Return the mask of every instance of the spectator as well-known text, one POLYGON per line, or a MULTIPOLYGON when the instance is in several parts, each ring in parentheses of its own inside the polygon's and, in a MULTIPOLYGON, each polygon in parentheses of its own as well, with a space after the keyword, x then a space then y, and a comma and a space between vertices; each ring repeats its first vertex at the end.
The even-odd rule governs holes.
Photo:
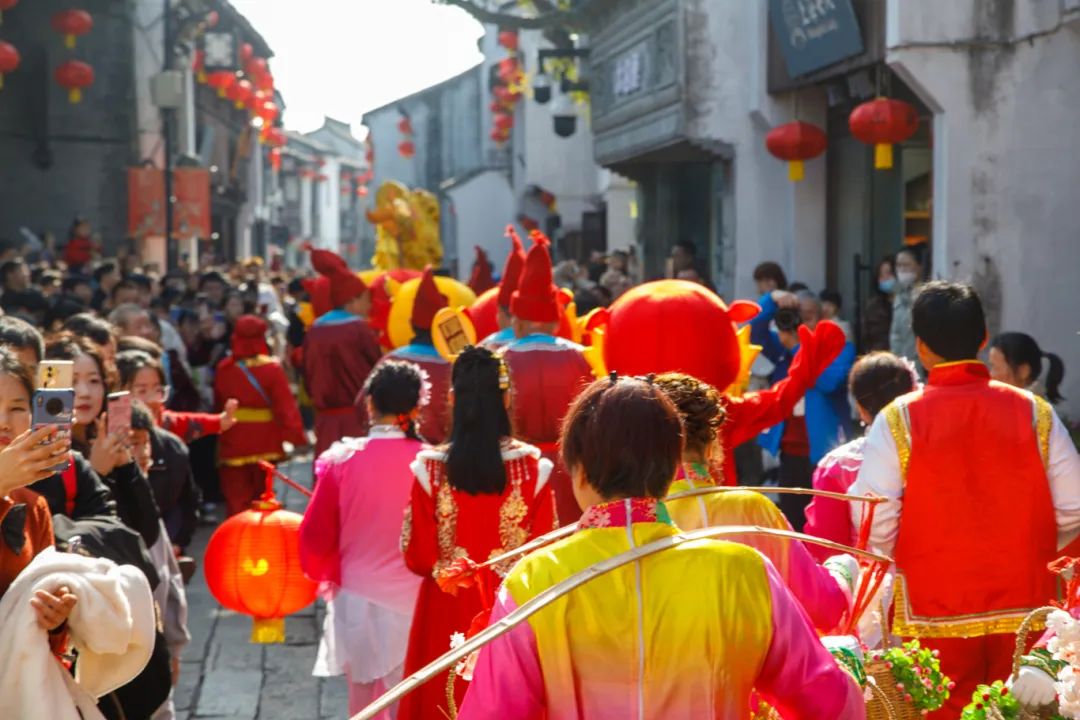
POLYGON ((112 289, 109 307, 114 309, 124 305, 134 305, 138 306, 139 296, 139 289, 137 285, 128 279, 123 279, 116 284, 112 289))
POLYGON ((149 275, 141 273, 133 273, 127 276, 127 281, 131 283, 136 289, 136 304, 145 309, 149 309, 152 301, 155 295, 155 280, 149 275))
POLYGON ((33 325, 19 318, 8 316, 0 316, 0 346, 8 350, 22 363, 31 369, 32 375, 36 375, 36 369, 38 365, 44 358, 45 347, 42 335, 33 325))
POLYGON ((863 348, 867 352, 888 350, 892 315, 893 298, 897 288, 893 257, 887 257, 879 262, 870 296, 864 310, 862 321, 862 340, 863 348))
POLYGON ((62 281, 62 290, 65 295, 69 295, 75 299, 86 308, 90 307, 94 294, 93 288, 89 277, 84 275, 70 275, 62 281))
POLYGON ((75 218, 69 231, 68 241, 64 249, 63 258, 69 272, 78 273, 93 260, 93 255, 97 248, 91 237, 91 228, 89 222, 82 218, 75 218))
POLYGON ((1046 399, 1052 404, 1058 404, 1064 399, 1059 390, 1064 374, 1064 366, 1061 358, 1054 354, 1043 352, 1033 337, 1023 333, 1009 332, 997 336, 991 343, 989 353, 989 364, 992 378, 1005 383, 1028 390, 1046 399), (1044 380, 1042 374, 1044 358, 1047 362, 1048 368, 1044 380))
POLYGON ((116 329, 119 337, 134 336, 149 340, 153 340, 157 334, 148 311, 137 304, 127 303, 116 307, 110 314, 109 320, 116 329))
POLYGON ((606 288, 615 300, 632 287, 634 283, 629 274, 629 256, 626 251, 616 250, 609 256, 606 270, 599 280, 599 285, 606 288))
POLYGON ((779 264, 771 261, 767 261, 759 264, 754 270, 753 277, 757 287, 757 291, 760 296, 778 290, 788 290, 788 284, 786 276, 779 264))
POLYGON ((92 343, 101 354, 107 368, 114 368, 117 344, 113 326, 106 321, 88 313, 81 313, 69 317, 63 325, 65 330, 92 343))
POLYGON ((844 332, 849 342, 854 342, 854 338, 850 324, 845 320, 840 317, 843 302, 841 294, 834 290, 826 289, 821 291, 819 296, 821 307, 821 315, 823 319, 829 320, 837 324, 844 332))
POLYGON ((905 247, 897 253, 895 262, 897 287, 893 303, 893 312, 890 329, 890 349, 895 354, 913 361, 919 360, 916 350, 916 337, 912 327, 912 308, 918 289, 924 278, 924 245, 905 247))
POLYGON ((93 277, 96 287, 91 304, 94 310, 100 313, 104 313, 112 309, 112 290, 122 281, 116 262, 109 261, 101 264, 93 271, 93 277))
POLYGON ((205 295, 211 306, 215 309, 221 309, 224 303, 226 293, 228 290, 228 284, 224 277, 219 273, 215 272, 208 272, 203 275, 200 281, 199 288, 199 292, 205 295))
POLYGON ((673 247, 668 262, 669 270, 667 276, 671 278, 678 278, 681 272, 695 268, 697 260, 697 249, 694 243, 687 241, 678 241, 673 247))

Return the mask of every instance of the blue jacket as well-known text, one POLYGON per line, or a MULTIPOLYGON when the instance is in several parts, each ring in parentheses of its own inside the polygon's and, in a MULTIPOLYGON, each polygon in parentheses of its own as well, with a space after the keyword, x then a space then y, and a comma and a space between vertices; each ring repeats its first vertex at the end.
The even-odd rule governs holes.
MULTIPOLYGON (((856 357, 855 345, 848 342, 835 361, 825 369, 805 395, 805 416, 811 463, 815 464, 833 449, 853 438, 854 431, 848 398, 847 379, 856 357)), ((778 334, 769 327, 779 307, 767 292, 759 301, 761 313, 751 321, 751 342, 763 346, 762 354, 776 366, 769 380, 774 383, 786 378, 791 361, 799 347, 789 350, 780 342, 778 334)), ((778 455, 784 427, 782 423, 762 433, 758 441, 759 445, 774 455, 778 455)))

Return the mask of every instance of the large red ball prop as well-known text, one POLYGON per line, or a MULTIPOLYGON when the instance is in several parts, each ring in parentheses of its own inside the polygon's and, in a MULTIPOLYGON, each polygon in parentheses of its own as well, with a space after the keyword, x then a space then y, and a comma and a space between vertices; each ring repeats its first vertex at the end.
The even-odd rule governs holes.
POLYGON ((722 392, 736 380, 741 362, 735 323, 749 320, 760 310, 755 304, 743 301, 736 302, 730 308, 716 295, 701 285, 681 280, 662 280, 637 286, 620 297, 610 308, 610 319, 604 342, 606 367, 623 375, 645 375, 650 373, 683 372, 709 383, 722 392))

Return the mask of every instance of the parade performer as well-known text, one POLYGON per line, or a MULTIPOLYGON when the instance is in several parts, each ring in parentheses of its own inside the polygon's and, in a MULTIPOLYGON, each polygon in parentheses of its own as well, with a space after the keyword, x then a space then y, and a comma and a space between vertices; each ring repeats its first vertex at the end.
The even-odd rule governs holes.
MULTIPOLYGON (((802 542, 760 535, 747 535, 729 539, 755 547, 772 562, 782 580, 805 610, 816 628, 825 634, 835 630, 845 615, 851 611, 853 594, 858 576, 858 564, 852 557, 841 555, 830 557, 823 567, 818 564, 802 542)), ((687 375, 671 373, 658 376, 654 382, 675 405, 683 419, 685 430, 685 445, 681 462, 668 494, 672 496, 689 490, 717 486, 710 472, 711 459, 718 454, 717 433, 724 420, 721 396, 713 387, 687 375)), ((791 527, 776 505, 761 493, 750 491, 735 491, 668 501, 666 505, 675 524, 682 530, 729 525, 755 526, 790 531, 791 527)))
MULTIPOLYGON (((485 348, 469 347, 456 358, 453 368, 453 428, 449 444, 421 452, 412 467, 416 478, 402 533, 402 546, 408 568, 424 578, 417 601, 404 670, 408 676, 448 650, 452 634, 467 632, 475 616, 484 609, 480 594, 469 591, 455 597, 441 591, 433 575, 462 557, 482 562, 516 548, 531 539, 554 529, 553 497, 548 484, 552 466, 535 447, 513 440, 506 408, 510 383, 505 364, 485 348)), ((397 720, 427 720, 440 717, 447 704, 447 673, 443 674, 402 700, 397 720)), ((457 684, 457 701, 462 699, 466 686, 457 684)))
POLYGON ((1080 530, 1080 458, 1060 420, 1047 402, 1025 391, 990 380, 988 369, 975 358, 987 339, 985 316, 980 299, 971 287, 944 281, 924 284, 912 308, 912 319, 919 359, 930 374, 925 388, 894 400, 877 418, 868 433, 862 466, 852 494, 874 493, 889 499, 877 509, 870 543, 895 558, 897 570, 893 634, 915 638, 940 652, 942 670, 958 683, 940 717, 957 718, 977 684, 1009 675, 1015 633, 1030 610, 1042 606, 1055 595, 1055 582, 1045 568, 1080 530))
POLYGON ((236 320, 231 339, 231 354, 217 365, 214 385, 217 404, 222 407, 228 398, 236 398, 241 405, 235 412, 237 425, 221 435, 218 444, 219 474, 228 516, 245 511, 265 491, 265 472, 259 465, 260 461, 276 462, 285 459, 283 442, 298 447, 306 446, 308 442, 299 410, 284 370, 279 361, 271 356, 266 337, 268 326, 264 320, 253 315, 244 315, 236 320))
POLYGON ((366 431, 364 421, 354 408, 354 402, 372 368, 381 355, 377 333, 369 326, 366 317, 372 300, 364 282, 348 268, 344 260, 329 251, 310 248, 312 266, 319 274, 328 279, 333 309, 315 320, 305 336, 302 361, 305 386, 316 410, 316 453, 320 454, 342 437, 362 437, 366 431))
POLYGON ((807 390, 840 354, 846 342, 843 331, 833 323, 822 320, 813 332, 804 327, 799 330, 799 349, 792 361, 787 377, 766 390, 742 394, 737 381, 750 367, 744 356, 748 343, 749 328, 736 331, 735 324, 752 319, 760 309, 753 302, 737 301, 728 306, 716 295, 699 284, 678 280, 663 280, 638 286, 630 290, 611 306, 609 323, 603 331, 604 358, 608 369, 631 375, 645 375, 649 373, 682 372, 705 381, 724 393, 726 419, 720 430, 720 443, 724 454, 723 471, 725 485, 737 484, 733 449, 787 418, 807 390))
MULTIPOLYGON (((459 718, 469 720, 503 717, 518 720, 584 720, 608 718, 708 718, 742 720, 750 716, 752 691, 773 706, 785 720, 857 720, 865 717, 864 701, 857 685, 832 659, 772 565, 759 552, 738 543, 703 540, 645 557, 601 576, 559 598, 481 650, 459 718)), ((526 557, 513 568, 500 590, 491 621, 496 622, 555 584, 603 560, 678 533, 662 502, 682 458, 682 424, 673 403, 657 388, 641 378, 596 380, 575 402, 568 415, 561 444, 576 496, 585 511, 576 533, 526 557)))
POLYGON ((584 347, 555 335, 562 313, 557 288, 552 284, 552 268, 547 238, 535 231, 532 237, 535 244, 529 251, 517 290, 513 294, 510 307, 516 339, 503 350, 513 385, 513 425, 515 436, 538 447, 555 465, 552 487, 555 493, 558 517, 564 523, 575 521, 581 513, 570 489, 569 479, 561 468, 557 446, 563 417, 575 397, 595 376, 584 354, 584 347))
POLYGON ((511 240, 512 245, 511 250, 506 260, 500 281, 497 299, 497 319, 499 331, 483 339, 481 345, 494 351, 502 348, 511 343, 515 339, 514 330, 512 324, 511 303, 514 294, 517 290, 526 261, 526 255, 520 238, 512 226, 508 226, 506 231, 511 240))
MULTIPOLYGON (((409 344, 392 351, 383 358, 376 367, 390 360, 412 362, 425 372, 431 385, 430 400, 420 412, 419 435, 427 442, 441 445, 449 435, 450 418, 449 395, 451 371, 450 363, 438 354, 432 341, 432 323, 437 312, 448 305, 447 297, 439 292, 432 271, 429 266, 424 272, 412 308, 411 321, 414 337, 409 344)), ((357 401, 363 403, 363 398, 358 396, 357 401)))
POLYGON ((367 437, 339 440, 316 461, 317 488, 300 527, 300 562, 307 577, 323 584, 324 595, 330 598, 313 676, 324 677, 346 674, 349 686, 349 712, 353 715, 400 681, 420 579, 406 568, 400 549, 401 511, 408 504, 413 483, 410 467, 423 445, 415 433, 415 420, 430 391, 421 370, 414 364, 398 361, 381 362, 370 374, 362 395, 373 424, 367 437))
POLYGON ((493 269, 489 257, 481 246, 475 246, 476 258, 473 265, 468 285, 477 296, 479 296, 490 289, 496 287, 492 273, 493 269))

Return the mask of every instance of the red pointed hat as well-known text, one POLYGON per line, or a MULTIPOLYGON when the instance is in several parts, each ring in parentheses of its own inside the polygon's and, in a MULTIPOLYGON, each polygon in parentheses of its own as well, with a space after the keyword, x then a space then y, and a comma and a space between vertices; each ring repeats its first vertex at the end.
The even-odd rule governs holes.
POLYGON ((253 315, 242 315, 237 320, 232 333, 231 344, 232 353, 235 359, 241 359, 270 354, 266 339, 268 324, 262 319, 253 315))
POLYGON ((367 286, 356 274, 349 270, 347 263, 339 256, 331 251, 314 248, 309 243, 304 247, 310 252, 312 267, 321 275, 329 279, 331 301, 334 307, 340 307, 351 300, 364 294, 367 290, 367 286))
POLYGON ((498 298, 498 305, 505 308, 510 308, 512 298, 519 285, 520 277, 525 264, 526 257, 523 244, 515 229, 512 225, 507 227, 506 234, 512 240, 512 249, 506 260, 500 283, 500 290, 498 298))
POLYGON ((424 271, 414 301, 411 318, 411 325, 417 329, 430 330, 436 313, 441 309, 448 306, 448 298, 439 292, 431 267, 427 266, 424 271))
POLYGON ((534 242, 527 255, 518 288, 513 294, 510 307, 512 316, 523 320, 542 323, 558 322, 560 318, 560 308, 557 289, 553 282, 552 263, 548 247, 550 241, 538 231, 534 231, 532 238, 534 242))
POLYGON ((489 289, 495 286, 493 275, 493 269, 489 259, 485 251, 479 246, 475 246, 476 255, 468 285, 478 297, 489 289))

